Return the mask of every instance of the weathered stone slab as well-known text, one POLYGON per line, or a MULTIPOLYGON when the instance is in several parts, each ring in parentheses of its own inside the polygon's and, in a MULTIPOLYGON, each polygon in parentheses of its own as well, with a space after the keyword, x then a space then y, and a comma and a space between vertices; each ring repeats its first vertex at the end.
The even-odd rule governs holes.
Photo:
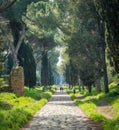
POLYGON ((20 66, 16 66, 18 67, 14 67, 11 72, 10 77, 10 86, 13 92, 21 96, 25 95, 24 94, 24 75, 23 68, 20 66))

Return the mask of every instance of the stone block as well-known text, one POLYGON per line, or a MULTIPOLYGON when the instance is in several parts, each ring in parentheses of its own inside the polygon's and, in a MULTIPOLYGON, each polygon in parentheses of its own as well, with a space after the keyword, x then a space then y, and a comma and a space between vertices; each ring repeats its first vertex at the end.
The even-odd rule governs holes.
POLYGON ((13 68, 10 75, 10 87, 13 92, 21 96, 25 95, 24 94, 24 72, 22 67, 20 66, 16 66, 18 67, 13 67, 13 68))

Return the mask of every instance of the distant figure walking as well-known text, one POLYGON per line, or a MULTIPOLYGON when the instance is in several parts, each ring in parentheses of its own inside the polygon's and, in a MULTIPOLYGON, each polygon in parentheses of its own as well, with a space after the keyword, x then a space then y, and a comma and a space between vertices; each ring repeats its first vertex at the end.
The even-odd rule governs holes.
POLYGON ((75 95, 76 91, 76 88, 74 86, 73 88, 73 92, 75 95))
POLYGON ((63 88, 64 87, 60 86, 60 92, 63 92, 63 88))

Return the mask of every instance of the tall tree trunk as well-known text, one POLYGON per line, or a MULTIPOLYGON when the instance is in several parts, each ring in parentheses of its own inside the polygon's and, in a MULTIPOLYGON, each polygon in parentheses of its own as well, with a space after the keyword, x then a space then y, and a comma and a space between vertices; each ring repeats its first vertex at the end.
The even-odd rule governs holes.
POLYGON ((42 59, 42 63, 41 76, 41 84, 46 86, 49 85, 49 76, 48 63, 47 53, 43 55, 42 59))
POLYGON ((71 81, 71 85, 74 86, 78 84, 78 71, 76 67, 76 65, 75 67, 71 60, 70 59, 70 71, 71 81))
POLYGON ((95 84, 97 88, 97 92, 100 93, 101 92, 101 88, 100 79, 97 79, 96 83, 95 84))
POLYGON ((49 85, 53 85, 54 83, 54 78, 52 70, 51 63, 49 61, 48 65, 49 75, 49 85))
POLYGON ((109 52, 113 58, 115 66, 115 70, 118 74, 119 72, 119 1, 117 0, 94 0, 95 5, 102 20, 105 24, 105 33, 106 35, 105 40, 107 41, 108 47, 110 52, 109 52))
POLYGON ((24 35, 25 29, 25 25, 15 21, 10 21, 10 25, 12 32, 14 40, 13 44, 9 38, 8 36, 9 42, 11 53, 13 60, 13 66, 18 66, 19 64, 18 57, 17 59, 18 53, 18 52, 23 41, 25 34, 24 35))
POLYGON ((85 88, 83 84, 82 85, 82 90, 85 90, 85 88))
POLYGON ((70 65, 66 65, 65 76, 66 83, 70 85, 70 65))
POLYGON ((103 69, 104 83, 105 89, 105 93, 109 93, 108 81, 107 70, 106 59, 105 54, 105 50, 106 46, 105 41, 102 45, 102 59, 103 65, 103 69))
POLYGON ((35 60, 33 55, 33 51, 31 47, 28 43, 23 42, 19 50, 18 57, 19 61, 19 65, 23 67, 24 69, 25 83, 25 85, 31 87, 29 88, 33 88, 36 84, 36 65, 35 60))
POLYGON ((106 52, 105 53, 106 48, 105 35, 105 24, 102 20, 97 11, 98 26, 99 30, 99 31, 101 38, 101 43, 100 41, 99 46, 101 49, 101 53, 102 55, 101 60, 102 58, 103 72, 104 83, 105 89, 105 93, 108 93, 109 92, 108 83, 107 69, 106 60, 106 54, 105 56, 106 52))
POLYGON ((93 92, 92 91, 92 86, 90 85, 89 84, 88 89, 89 93, 93 92))

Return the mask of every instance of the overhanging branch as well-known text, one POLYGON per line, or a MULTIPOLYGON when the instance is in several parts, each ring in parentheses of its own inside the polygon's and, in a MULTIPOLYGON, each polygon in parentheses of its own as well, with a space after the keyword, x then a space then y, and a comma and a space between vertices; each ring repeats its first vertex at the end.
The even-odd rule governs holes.
POLYGON ((23 28, 21 32, 21 34, 18 41, 16 48, 16 54, 18 54, 19 49, 25 36, 25 26, 26 25, 22 24, 23 28))
POLYGON ((17 0, 13 0, 12 2, 3 4, 4 5, 0 7, 0 13, 4 12, 6 10, 12 6, 17 0))

